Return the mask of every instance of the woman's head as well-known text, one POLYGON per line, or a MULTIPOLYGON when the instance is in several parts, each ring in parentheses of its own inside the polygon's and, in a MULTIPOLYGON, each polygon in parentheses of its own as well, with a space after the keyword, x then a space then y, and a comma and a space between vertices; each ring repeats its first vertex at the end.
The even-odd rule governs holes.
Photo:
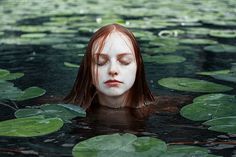
POLYGON ((88 44, 85 56, 82 62, 74 85, 72 90, 65 100, 70 103, 76 103, 80 104, 83 108, 88 108, 92 102, 96 99, 95 95, 98 93, 102 95, 113 97, 119 96, 125 94, 127 95, 125 100, 126 106, 133 107, 137 107, 147 101, 153 101, 154 99, 146 83, 143 63, 138 44, 133 34, 129 30, 122 26, 117 24, 111 24, 103 27, 96 31, 90 40, 88 44))

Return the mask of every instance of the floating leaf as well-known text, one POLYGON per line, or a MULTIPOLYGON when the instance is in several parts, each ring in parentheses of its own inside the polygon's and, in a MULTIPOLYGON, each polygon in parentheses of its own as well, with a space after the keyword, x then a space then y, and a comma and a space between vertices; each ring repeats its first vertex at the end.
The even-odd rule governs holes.
POLYGON ((158 81, 159 84, 163 86, 168 88, 177 90, 182 91, 199 92, 222 92, 232 90, 233 88, 224 85, 213 83, 214 82, 209 82, 204 80, 200 80, 189 78, 171 77, 167 78, 164 78, 158 81))
POLYGON ((225 53, 223 52, 228 53, 236 53, 236 46, 229 45, 223 44, 216 44, 218 45, 213 45, 204 47, 204 50, 207 51, 218 53, 225 53))
POLYGON ((208 75, 208 76, 222 74, 227 74, 231 71, 229 70, 216 70, 218 71, 213 71, 203 72, 199 72, 196 74, 204 75, 208 75))
POLYGON ((72 151, 73 156, 76 157, 99 157, 116 156, 143 157, 154 157, 158 156, 164 152, 165 152, 167 148, 166 143, 158 139, 150 137, 137 137, 134 135, 126 133, 122 135, 118 134, 106 135, 97 136, 81 142, 75 145, 72 151))
POLYGON ((82 49, 86 46, 83 44, 73 44, 69 43, 71 44, 58 44, 51 46, 56 49, 69 50, 78 49, 82 49))
POLYGON ((85 117, 86 115, 86 113, 81 107, 73 105, 74 106, 67 104, 45 104, 43 105, 42 105, 37 108, 20 109, 15 112, 15 116, 18 118, 24 117, 28 117, 36 115, 41 115, 45 117, 46 118, 51 118, 56 117, 60 118, 65 122, 70 122, 70 120, 76 117, 85 117))
POLYGON ((236 134, 236 116, 228 116, 230 117, 225 117, 217 118, 210 120, 207 121, 202 124, 207 125, 209 125, 212 126, 207 129, 211 130, 221 132, 233 134, 236 134))
POLYGON ((167 147, 167 151, 161 155, 159 156, 162 157, 188 157, 186 156, 193 157, 216 157, 218 156, 208 154, 208 149, 200 147, 194 146, 178 145, 171 145, 167 147))
POLYGON ((47 91, 43 89, 38 87, 30 87, 24 90, 22 95, 16 98, 18 99, 15 100, 19 101, 21 101, 25 100, 30 99, 44 95, 46 92, 47 91))
POLYGON ((210 31, 209 35, 213 37, 222 38, 236 38, 236 30, 213 30, 211 31, 210 31))
POLYGON ((45 118, 38 116, 34 116, 36 117, 32 117, 13 119, 0 122, 0 136, 6 136, 23 137, 27 137, 40 136, 48 134, 59 130, 63 125, 63 121, 59 118, 49 118, 45 119, 45 118))
POLYGON ((22 34, 21 37, 24 38, 42 38, 46 36, 48 34, 44 33, 30 33, 26 34, 22 34))
POLYGON ((152 56, 145 54, 142 55, 143 57, 144 62, 154 62, 160 64, 167 64, 176 63, 180 63, 185 61, 185 58, 180 56, 174 55, 162 55, 152 56))
POLYGON ((10 72, 9 71, 4 69, 0 69, 0 79, 3 77, 7 76, 10 72))
POLYGON ((193 102, 194 103, 185 106, 181 109, 180 114, 184 117, 188 119, 196 121, 200 121, 212 119, 221 117, 230 116, 236 116, 236 100, 235 96, 231 95, 221 94, 208 94, 195 98, 193 102))
POLYGON ((64 62, 64 64, 66 67, 73 68, 79 68, 81 66, 79 65, 67 62, 64 62))
POLYGON ((21 95, 22 95, 23 92, 18 88, 13 86, 15 85, 14 84, 7 81, 1 80, 0 81, 0 100, 7 99, 14 100, 21 95))
POLYGON ((24 73, 11 73, 3 77, 0 77, 1 80, 14 80, 20 78, 24 76, 24 73))
POLYGON ((199 45, 204 45, 215 44, 219 43, 217 41, 206 39, 182 39, 181 38, 180 43, 184 44, 199 45))

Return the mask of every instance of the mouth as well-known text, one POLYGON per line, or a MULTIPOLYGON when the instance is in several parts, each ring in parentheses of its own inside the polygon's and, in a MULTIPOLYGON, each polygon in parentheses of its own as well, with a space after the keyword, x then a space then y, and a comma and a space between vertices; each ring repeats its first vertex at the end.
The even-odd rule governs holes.
POLYGON ((120 83, 124 83, 123 82, 116 80, 108 80, 104 82, 107 86, 112 87, 117 87, 120 83))

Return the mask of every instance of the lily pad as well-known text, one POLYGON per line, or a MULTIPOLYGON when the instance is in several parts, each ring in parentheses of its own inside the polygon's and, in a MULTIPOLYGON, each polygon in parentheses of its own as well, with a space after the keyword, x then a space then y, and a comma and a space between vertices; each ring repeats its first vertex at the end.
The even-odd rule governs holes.
POLYGON ((22 90, 16 87, 14 87, 14 84, 10 82, 2 80, 0 80, 0 100, 7 99, 14 100, 18 97, 22 95, 22 90))
POLYGON ((222 38, 236 38, 236 30, 213 30, 211 31, 210 31, 209 35, 213 37, 222 38))
POLYGON ((20 73, 16 72, 18 73, 11 73, 3 77, 0 77, 1 80, 14 80, 20 78, 24 76, 24 73, 20 73))
POLYGON ((227 69, 225 70, 220 70, 214 71, 200 72, 196 73, 200 75, 205 75, 209 76, 221 74, 227 74, 231 71, 227 69))
POLYGON ((235 96, 231 95, 221 94, 208 94, 195 98, 193 102, 193 103, 183 107, 180 112, 181 115, 186 118, 195 121, 201 121, 208 120, 221 117, 232 116, 236 116, 236 100, 235 96))
POLYGON ((208 149, 200 147, 194 146, 178 145, 171 145, 167 147, 167 151, 159 157, 187 157, 187 156, 192 157, 217 157, 217 156, 210 154, 208 154, 208 149))
POLYGON ((118 156, 140 157, 154 157, 158 156, 164 152, 166 151, 167 147, 165 143, 165 142, 155 138, 149 137, 137 137, 134 135, 127 133, 122 135, 118 134, 106 135, 97 136, 81 142, 75 145, 72 151, 73 156, 76 157, 97 157, 118 156))
POLYGON ((184 44, 199 45, 206 45, 213 44, 217 44, 218 42, 213 40, 207 39, 182 39, 181 38, 180 43, 184 44))
POLYGON ((154 62, 158 64, 166 64, 179 63, 184 62, 186 59, 183 57, 175 55, 160 55, 152 56, 145 54, 142 55, 143 57, 144 62, 154 62))
POLYGON ((48 34, 44 33, 30 33, 26 34, 22 34, 21 37, 24 38, 42 38, 46 36, 48 34))
POLYGON ((230 73, 228 74, 224 74, 212 75, 212 77, 216 79, 225 81, 232 82, 236 83, 236 73, 230 73))
POLYGON ((207 125, 209 125, 212 126, 207 129, 211 130, 221 132, 233 134, 236 134, 236 116, 228 116, 230 117, 225 117, 217 118, 210 120, 207 121, 202 124, 207 125))
POLYGON ((34 98, 44 95, 46 92, 47 91, 43 89, 38 87, 30 87, 26 89, 23 91, 23 94, 16 98, 18 99, 15 100, 20 101, 21 101, 34 98))
POLYGON ((4 69, 0 69, 0 79, 3 77, 7 76, 10 72, 9 71, 4 69))
POLYGON ((45 118, 38 116, 34 116, 36 117, 32 117, 13 119, 9 120, 0 122, 0 136, 5 136, 24 137, 29 137, 40 136, 48 134, 59 130, 63 125, 63 121, 59 118, 49 118, 45 119, 45 118))
POLYGON ((216 44, 218 45, 213 45, 204 47, 204 50, 207 51, 218 53, 236 53, 236 46, 229 45, 225 44, 216 44))
POLYGON ((51 46, 56 49, 69 50, 78 49, 82 49, 86 46, 83 44, 58 44, 51 46))
POLYGON ((198 92, 204 92, 208 93, 213 92, 223 92, 228 91, 233 89, 233 88, 223 85, 211 82, 205 81, 206 80, 201 80, 189 78, 174 77, 170 77, 168 78, 164 78, 159 80, 158 83, 163 86, 168 88, 177 90, 181 91, 198 92))
POLYGON ((51 118, 56 117, 60 118, 65 122, 70 122, 70 120, 76 117, 85 117, 86 115, 86 113, 81 107, 73 105, 74 106, 67 104, 45 104, 36 108, 32 108, 20 109, 15 112, 15 116, 18 118, 27 117, 38 115, 41 115, 45 117, 46 118, 51 118))
POLYGON ((79 68, 80 66, 80 65, 67 62, 64 62, 64 64, 66 67, 73 68, 79 68))

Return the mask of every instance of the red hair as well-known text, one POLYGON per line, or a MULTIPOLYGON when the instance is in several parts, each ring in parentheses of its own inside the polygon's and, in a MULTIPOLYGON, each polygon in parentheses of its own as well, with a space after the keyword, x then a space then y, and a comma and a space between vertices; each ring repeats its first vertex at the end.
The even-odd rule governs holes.
POLYGON ((65 97, 64 101, 68 103, 77 104, 86 109, 88 109, 92 103, 97 103, 96 93, 96 89, 92 82, 92 70, 91 72, 92 66, 92 49, 95 42, 99 39, 101 45, 97 48, 100 53, 104 45, 105 40, 108 36, 114 30, 123 34, 127 36, 130 40, 133 46, 134 51, 137 65, 137 69, 135 81, 129 92, 126 102, 128 105, 126 106, 137 108, 140 104, 144 104, 147 102, 154 101, 154 98, 152 94, 147 85, 146 78, 145 80, 144 66, 138 43, 132 32, 120 25, 116 24, 111 24, 102 27, 94 33, 89 42, 86 51, 86 53, 80 65, 76 80, 70 93, 65 97))

